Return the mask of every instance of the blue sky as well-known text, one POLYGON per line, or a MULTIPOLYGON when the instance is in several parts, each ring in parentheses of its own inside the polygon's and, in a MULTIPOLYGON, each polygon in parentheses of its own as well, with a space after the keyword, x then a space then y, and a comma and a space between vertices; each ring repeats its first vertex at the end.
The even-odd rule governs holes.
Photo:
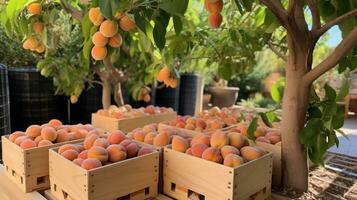
POLYGON ((328 32, 329 36, 329 38, 327 42, 328 45, 332 47, 336 46, 342 39, 341 35, 341 31, 339 30, 338 26, 336 26, 332 27, 328 32))

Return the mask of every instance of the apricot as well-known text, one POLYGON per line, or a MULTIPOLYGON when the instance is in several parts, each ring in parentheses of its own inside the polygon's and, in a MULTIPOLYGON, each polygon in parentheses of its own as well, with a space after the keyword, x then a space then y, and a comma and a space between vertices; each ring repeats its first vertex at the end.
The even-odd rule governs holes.
POLYGON ((265 135, 265 139, 266 138, 271 141, 272 144, 275 144, 281 141, 281 133, 278 131, 270 131, 265 135))
POLYGON ((101 160, 100 162, 98 159, 92 158, 88 158, 84 160, 83 161, 81 165, 81 167, 87 170, 89 170, 100 167, 102 166, 101 160))
POLYGON ((223 128, 223 124, 224 126, 223 122, 219 121, 221 120, 216 119, 212 119, 212 120, 207 121, 207 125, 210 130, 215 130, 223 128))
POLYGON ((240 153, 238 149, 232 146, 227 145, 221 148, 221 154, 224 159, 228 154, 235 154, 239 155, 239 153, 240 153))
POLYGON ((108 156, 109 158, 108 151, 106 149, 100 146, 94 146, 90 148, 87 153, 88 158, 95 158, 99 160, 103 163, 106 163, 104 162, 108 161, 108 156))
POLYGON ((257 127, 254 133, 254 136, 257 138, 261 136, 265 136, 266 132, 266 129, 263 127, 257 127))
POLYGON ((111 144, 120 144, 123 140, 127 139, 126 138, 125 134, 121 131, 119 130, 115 130, 117 131, 112 131, 112 132, 108 134, 108 138, 107 139, 110 145, 111 144))
POLYGON ((202 154, 202 158, 206 160, 218 163, 222 163, 223 159, 220 153, 220 149, 218 148, 212 147, 208 147, 207 150, 206 148, 202 154))
POLYGON ((224 146, 229 144, 229 137, 228 139, 227 134, 221 131, 218 130, 214 132, 211 136, 210 141, 210 145, 211 147, 222 148, 224 146))
POLYGON ((201 158, 203 153, 208 147, 208 145, 200 143, 196 143, 198 144, 194 144, 190 149, 191 149, 191 154, 194 156, 199 157, 201 158))
POLYGON ((88 131, 86 129, 82 128, 79 129, 75 131, 76 135, 78 138, 77 139, 85 138, 88 134, 88 131))
POLYGON ((247 136, 248 126, 248 125, 244 123, 240 123, 237 125, 237 129, 239 129, 241 134, 245 136, 247 136))
POLYGON ((42 7, 40 3, 32 3, 28 5, 27 8, 28 13, 35 15, 37 15, 41 13, 42 9, 42 7))
POLYGON ((265 143, 269 143, 270 145, 271 141, 269 139, 263 136, 261 136, 255 139, 257 140, 254 141, 264 142, 265 143))
POLYGON ((170 86, 172 88, 176 88, 178 83, 176 78, 170 78, 166 81, 166 85, 170 86))
POLYGON ((155 151, 151 148, 149 147, 141 147, 140 150, 139 150, 137 155, 140 156, 147 154, 149 154, 155 151))
POLYGON ((169 68, 166 66, 162 68, 157 75, 157 80, 161 82, 168 80, 170 77, 171 72, 169 68))
POLYGON ((78 157, 78 153, 77 151, 72 149, 68 149, 61 153, 62 156, 71 161, 72 161, 78 157))
POLYGON ((84 141, 83 144, 84 148, 87 150, 91 148, 96 140, 99 138, 96 134, 92 134, 92 135, 87 136, 84 141))
POLYGON ((76 145, 72 144, 66 144, 62 145, 60 148, 59 146, 58 153, 61 154, 65 151, 68 150, 74 150, 78 152, 79 152, 78 147, 76 145))
POLYGON ((125 147, 127 151, 127 157, 130 158, 137 156, 138 150, 139 152, 139 146, 135 143, 133 142, 129 144, 125 147))
POLYGON ((179 128, 185 128, 185 126, 186 126, 184 122, 178 122, 175 126, 179 128))
POLYGON ((25 139, 20 143, 20 147, 23 149, 27 149, 36 147, 37 145, 34 141, 28 138, 26 139, 25 139))
POLYGON ((229 117, 225 117, 223 120, 225 124, 229 125, 233 125, 237 123, 237 122, 236 118, 232 117, 233 116, 228 116, 229 117))
POLYGON ((208 147, 210 144, 210 136, 207 135, 203 133, 199 133, 201 134, 198 134, 192 138, 191 142, 191 146, 195 145, 196 144, 206 144, 208 147))
POLYGON ((31 138, 27 136, 20 136, 16 138, 14 142, 16 145, 20 146, 20 145, 24 140, 29 139, 31 138))
POLYGON ((25 41, 23 47, 26 47, 27 49, 34 50, 38 47, 39 43, 35 37, 28 37, 25 41))
POLYGON ((43 53, 45 50, 45 46, 43 44, 39 44, 35 49, 36 52, 39 53, 43 53))
POLYGON ((212 13, 209 17, 209 23, 212 29, 213 28, 219 28, 221 24, 223 19, 221 14, 219 13, 212 13))
POLYGON ((162 147, 168 145, 170 142, 170 137, 165 132, 161 133, 157 134, 158 135, 154 138, 153 145, 158 147, 162 147))
POLYGON ((92 41, 95 46, 101 47, 105 47, 108 42, 108 38, 105 37, 102 33, 98 31, 98 32, 95 33, 92 37, 92 41))
POLYGON ((120 20, 119 25, 122 30, 126 31, 130 31, 136 27, 136 25, 134 21, 135 20, 132 20, 129 16, 125 15, 121 17, 120 20))
POLYGON ((133 142, 132 141, 131 139, 127 139, 123 140, 120 144, 121 145, 125 147, 126 147, 133 142))
POLYGON ((230 145, 235 147, 239 149, 248 144, 249 144, 248 139, 244 136, 241 134, 237 132, 230 132, 229 134, 228 132, 229 143, 230 145))
POLYGON ((55 129, 56 128, 50 127, 45 127, 43 128, 42 128, 41 132, 41 136, 44 140, 55 141, 57 137, 57 133, 55 129))
POLYGON ((194 124, 186 124, 184 128, 190 130, 194 130, 196 128, 194 124))
POLYGON ((242 157, 249 161, 256 159, 264 155, 265 154, 264 150, 261 149, 256 147, 250 146, 245 146, 240 149, 242 157))
POLYGON ((14 142, 18 137, 22 136, 26 136, 26 134, 24 132, 20 131, 16 131, 14 132, 9 136, 9 140, 12 142, 14 142))
POLYGON ((36 137, 41 135, 41 130, 42 130, 41 126, 37 125, 33 125, 29 126, 26 130, 26 135, 32 138, 36 138, 36 137))
POLYGON ((40 136, 38 136, 33 140, 36 142, 37 146, 39 142, 43 140, 44 139, 40 136))
POLYGON ((223 163, 223 165, 230 167, 237 167, 243 164, 244 163, 244 159, 238 155, 236 154, 229 154, 225 156, 223 163))
POLYGON ((44 29, 44 24, 40 22, 34 22, 32 25, 32 27, 35 33, 40 34, 42 34, 44 29))
POLYGON ((144 142, 145 134, 143 131, 144 130, 138 129, 132 132, 134 132, 133 134, 133 138, 138 141, 143 142, 144 142))
POLYGON ((93 146, 99 146, 105 148, 107 148, 109 146, 109 142, 105 139, 103 138, 99 138, 95 140, 93 144, 93 146))
POLYGON ((155 132, 150 132, 146 134, 144 139, 144 143, 153 145, 154 140, 157 135, 157 133, 155 132))
POLYGON ((120 34, 116 34, 116 35, 108 39, 110 40, 108 42, 109 46, 110 46, 114 48, 118 48, 121 47, 122 43, 122 38, 120 34))
POLYGON ((144 95, 143 100, 144 102, 149 103, 151 99, 151 96, 149 94, 145 94, 147 95, 144 95))
POLYGON ((107 159, 111 162, 117 162, 125 159, 127 155, 125 147, 121 146, 123 145, 115 144, 111 144, 113 145, 108 146, 107 151, 108 151, 109 159, 107 159))
POLYGON ((84 150, 80 152, 78 156, 78 158, 87 159, 88 157, 87 153, 88 155, 88 150, 84 150))
POLYGON ((100 11, 100 8, 98 7, 94 8, 92 8, 90 9, 88 15, 89 13, 89 18, 92 23, 96 26, 98 26, 104 21, 104 17, 102 15, 100 11))
POLYGON ((204 129, 208 126, 207 125, 206 123, 203 119, 200 118, 196 119, 195 125, 197 126, 195 127, 199 127, 203 129, 204 129))
POLYGON ((145 132, 146 134, 152 132, 156 132, 158 127, 157 128, 157 124, 150 124, 143 127, 144 134, 145 132))
POLYGON ((79 158, 77 158, 72 161, 72 162, 77 165, 80 166, 81 166, 84 160, 85 159, 79 158))
POLYGON ((76 145, 78 150, 80 151, 78 152, 81 152, 85 150, 83 146, 84 145, 78 144, 76 145))
POLYGON ((51 141, 47 140, 42 140, 38 142, 38 147, 47 146, 53 145, 53 143, 51 141))
POLYGON ((189 155, 193 155, 192 152, 192 148, 188 148, 185 153, 189 155))
POLYGON ((101 23, 99 31, 100 31, 100 34, 101 32, 103 36, 108 38, 112 37, 116 35, 118 31, 118 25, 115 21, 109 20, 105 20, 105 21, 101 23))
POLYGON ((107 48, 104 47, 94 46, 92 49, 91 53, 92 57, 96 60, 103 60, 107 55, 107 48))
POLYGON ((182 152, 183 153, 189 148, 189 144, 188 144, 187 140, 180 136, 173 136, 172 143, 172 149, 176 151, 182 152))

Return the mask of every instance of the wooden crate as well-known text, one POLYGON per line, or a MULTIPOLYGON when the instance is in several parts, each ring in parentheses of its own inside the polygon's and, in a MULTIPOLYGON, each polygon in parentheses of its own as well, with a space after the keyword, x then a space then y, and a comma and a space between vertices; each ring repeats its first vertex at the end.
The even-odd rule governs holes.
POLYGON ((66 143, 77 143, 84 140, 78 140, 55 144, 49 146, 33 148, 29 149, 23 149, 14 143, 9 140, 9 135, 5 135, 7 136, 2 136, 2 152, 4 168, 5 174, 14 182, 25 192, 31 192, 37 190, 41 190, 45 189, 50 188, 49 178, 48 155, 48 149, 62 145, 66 143))
POLYGON ((238 167, 234 168, 229 167, 199 158, 175 151, 165 146, 164 153, 164 194, 165 194, 176 199, 184 200, 188 199, 193 193, 199 195, 199 199, 212 200, 241 200, 253 198, 254 199, 265 199, 270 196, 271 190, 272 162, 272 153, 269 153, 260 158, 250 162, 248 162, 238 167))
POLYGON ((94 127, 102 129, 107 131, 120 130, 121 130, 127 133, 138 127, 142 127, 149 124, 172 120, 176 117, 176 113, 175 112, 171 112, 169 113, 165 113, 153 115, 150 115, 139 117, 123 119, 118 119, 100 115, 95 113, 92 114, 92 124, 94 127))
POLYGON ((86 170, 80 167, 58 154, 56 149, 50 149, 49 157, 51 192, 58 200, 98 200, 141 199, 153 198, 158 194, 157 190, 158 184, 159 162, 159 152, 156 151, 152 153, 138 157, 132 158, 91 170, 86 170))

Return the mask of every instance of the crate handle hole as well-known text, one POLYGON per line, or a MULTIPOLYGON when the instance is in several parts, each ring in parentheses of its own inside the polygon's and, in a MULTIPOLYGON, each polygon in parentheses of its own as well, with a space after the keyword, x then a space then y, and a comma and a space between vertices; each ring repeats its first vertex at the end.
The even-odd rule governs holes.
POLYGON ((16 173, 13 169, 11 172, 12 176, 15 176, 16 173))
POLYGON ((129 200, 130 199, 130 195, 125 195, 127 196, 120 197, 115 200, 129 200))
POLYGON ((65 199, 69 198, 68 197, 68 194, 66 192, 62 191, 63 197, 65 199))
POLYGON ((40 176, 42 177, 37 177, 37 185, 45 183, 45 176, 40 176))
POLYGON ((147 187, 144 189, 145 195, 149 195, 150 191, 150 189, 151 188, 147 187))
POLYGON ((175 183, 171 183, 171 191, 175 191, 176 187, 176 184, 175 183))
POLYGON ((23 177, 21 175, 20 179, 22 185, 23 183, 23 177))
POLYGON ((205 200, 205 196, 196 192, 192 191, 193 190, 188 190, 188 194, 187 192, 188 196, 186 196, 190 199, 194 199, 205 200))
POLYGON ((57 190, 57 185, 55 183, 53 188, 56 193, 57 190))

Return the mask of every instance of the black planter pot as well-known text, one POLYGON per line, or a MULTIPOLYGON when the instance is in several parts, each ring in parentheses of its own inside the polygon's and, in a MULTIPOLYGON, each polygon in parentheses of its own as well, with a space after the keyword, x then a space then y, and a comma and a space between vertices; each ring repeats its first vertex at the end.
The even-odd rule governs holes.
POLYGON ((183 74, 182 76, 181 74, 180 85, 179 106, 179 114, 182 115, 194 115, 196 106, 196 96, 198 88, 199 78, 197 75, 193 74, 183 74))
POLYGON ((42 124, 47 122, 51 119, 55 118, 60 120, 64 123, 68 123, 67 115, 68 105, 65 97, 55 95, 55 90, 52 79, 46 78, 40 75, 34 67, 24 67, 22 68, 9 68, 8 70, 10 98, 10 102, 11 130, 20 130, 24 131, 30 124, 42 124))
POLYGON ((73 124, 81 123, 84 124, 91 123, 91 116, 93 112, 94 114, 97 110, 102 108, 102 88, 101 86, 96 84, 92 87, 86 90, 84 90, 78 99, 78 102, 74 104, 71 104, 70 109, 70 123, 73 124))
POLYGON ((4 135, 9 134, 11 133, 10 120, 10 101, 9 90, 8 75, 8 71, 6 66, 0 64, 0 136, 4 135))
POLYGON ((179 105, 180 85, 179 83, 178 86, 175 88, 168 87, 160 85, 160 87, 156 87, 153 93, 153 98, 155 99, 154 103, 156 106, 165 107, 170 107, 176 111, 177 113, 178 111, 179 105))

